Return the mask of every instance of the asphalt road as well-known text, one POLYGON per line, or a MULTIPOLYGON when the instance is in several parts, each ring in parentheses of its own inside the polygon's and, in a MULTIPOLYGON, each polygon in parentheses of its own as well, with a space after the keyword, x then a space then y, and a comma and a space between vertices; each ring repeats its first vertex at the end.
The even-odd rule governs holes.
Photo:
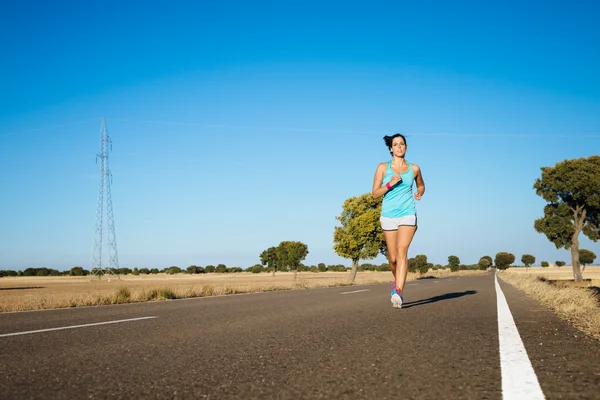
MULTIPOLYGON (((400 310, 392 308, 389 298, 391 285, 370 285, 213 297, 139 304, 0 314, 0 399, 394 399, 503 399, 502 375, 499 344, 497 300, 494 275, 483 276, 421 280, 409 283, 405 290, 405 306, 400 310)), ((499 282, 543 394, 546 399, 600 399, 600 342, 587 337, 511 286, 499 282)))

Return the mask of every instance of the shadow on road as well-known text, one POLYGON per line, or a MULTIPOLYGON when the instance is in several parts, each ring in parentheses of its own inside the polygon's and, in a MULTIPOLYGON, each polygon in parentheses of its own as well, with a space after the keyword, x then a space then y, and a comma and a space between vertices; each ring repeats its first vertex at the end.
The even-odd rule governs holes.
POLYGON ((4 288, 0 288, 0 291, 19 290, 37 289, 41 289, 45 287, 39 286, 31 286, 29 287, 14 287, 4 288))
POLYGON ((409 302, 403 303, 402 308, 408 308, 421 305, 432 303, 440 301, 453 299, 461 297, 468 295, 472 295, 478 292, 474 290, 469 290, 462 292, 455 292, 437 296, 428 299, 418 300, 413 302, 409 302))

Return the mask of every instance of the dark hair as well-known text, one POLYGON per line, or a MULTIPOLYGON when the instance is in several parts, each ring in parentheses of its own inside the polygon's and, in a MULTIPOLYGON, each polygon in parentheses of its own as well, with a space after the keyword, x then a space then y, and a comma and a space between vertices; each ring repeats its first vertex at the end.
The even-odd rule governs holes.
MULTIPOLYGON (((392 147, 393 139, 400 137, 403 139, 405 144, 407 144, 406 139, 404 135, 399 133, 397 133, 391 136, 387 136, 387 135, 383 138, 388 149, 389 149, 392 147)), ((391 150, 390 152, 393 156, 393 152, 391 150)))

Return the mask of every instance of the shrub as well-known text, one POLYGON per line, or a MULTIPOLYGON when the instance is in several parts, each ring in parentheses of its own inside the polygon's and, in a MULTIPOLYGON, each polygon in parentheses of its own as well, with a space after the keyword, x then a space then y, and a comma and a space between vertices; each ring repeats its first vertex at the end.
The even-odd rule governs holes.
POLYGON ((159 292, 160 298, 167 299, 174 299, 176 298, 175 294, 172 289, 167 288, 163 288, 159 290, 159 292))
POLYGON ((251 272, 254 273, 254 274, 263 272, 264 270, 263 266, 260 264, 255 264, 255 265, 251 267, 251 272))
POLYGON ((555 261, 555 265, 558 267, 561 267, 566 265, 567 264, 563 261, 555 261))
POLYGON ((546 261, 542 261, 541 264, 542 267, 549 267, 549 263, 546 261))
POLYGON ((118 289, 114 297, 114 302, 117 304, 126 303, 130 301, 131 295, 131 294, 128 288, 123 287, 118 289))

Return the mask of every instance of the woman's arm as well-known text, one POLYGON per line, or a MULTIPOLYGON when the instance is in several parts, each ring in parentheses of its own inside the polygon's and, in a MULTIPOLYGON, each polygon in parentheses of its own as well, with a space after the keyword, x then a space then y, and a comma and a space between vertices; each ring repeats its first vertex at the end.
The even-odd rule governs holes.
POLYGON ((423 195, 425 191, 425 186, 421 171, 421 170, 417 165, 413 164, 413 169, 415 176, 415 180, 417 188, 416 192, 413 197, 417 200, 420 200, 423 195))
POLYGON ((384 179, 387 163, 379 164, 375 173, 373 184, 372 195, 376 199, 386 194, 393 186, 399 182, 400 176, 394 175, 389 183, 389 188, 387 185, 382 187, 383 177, 384 179))

